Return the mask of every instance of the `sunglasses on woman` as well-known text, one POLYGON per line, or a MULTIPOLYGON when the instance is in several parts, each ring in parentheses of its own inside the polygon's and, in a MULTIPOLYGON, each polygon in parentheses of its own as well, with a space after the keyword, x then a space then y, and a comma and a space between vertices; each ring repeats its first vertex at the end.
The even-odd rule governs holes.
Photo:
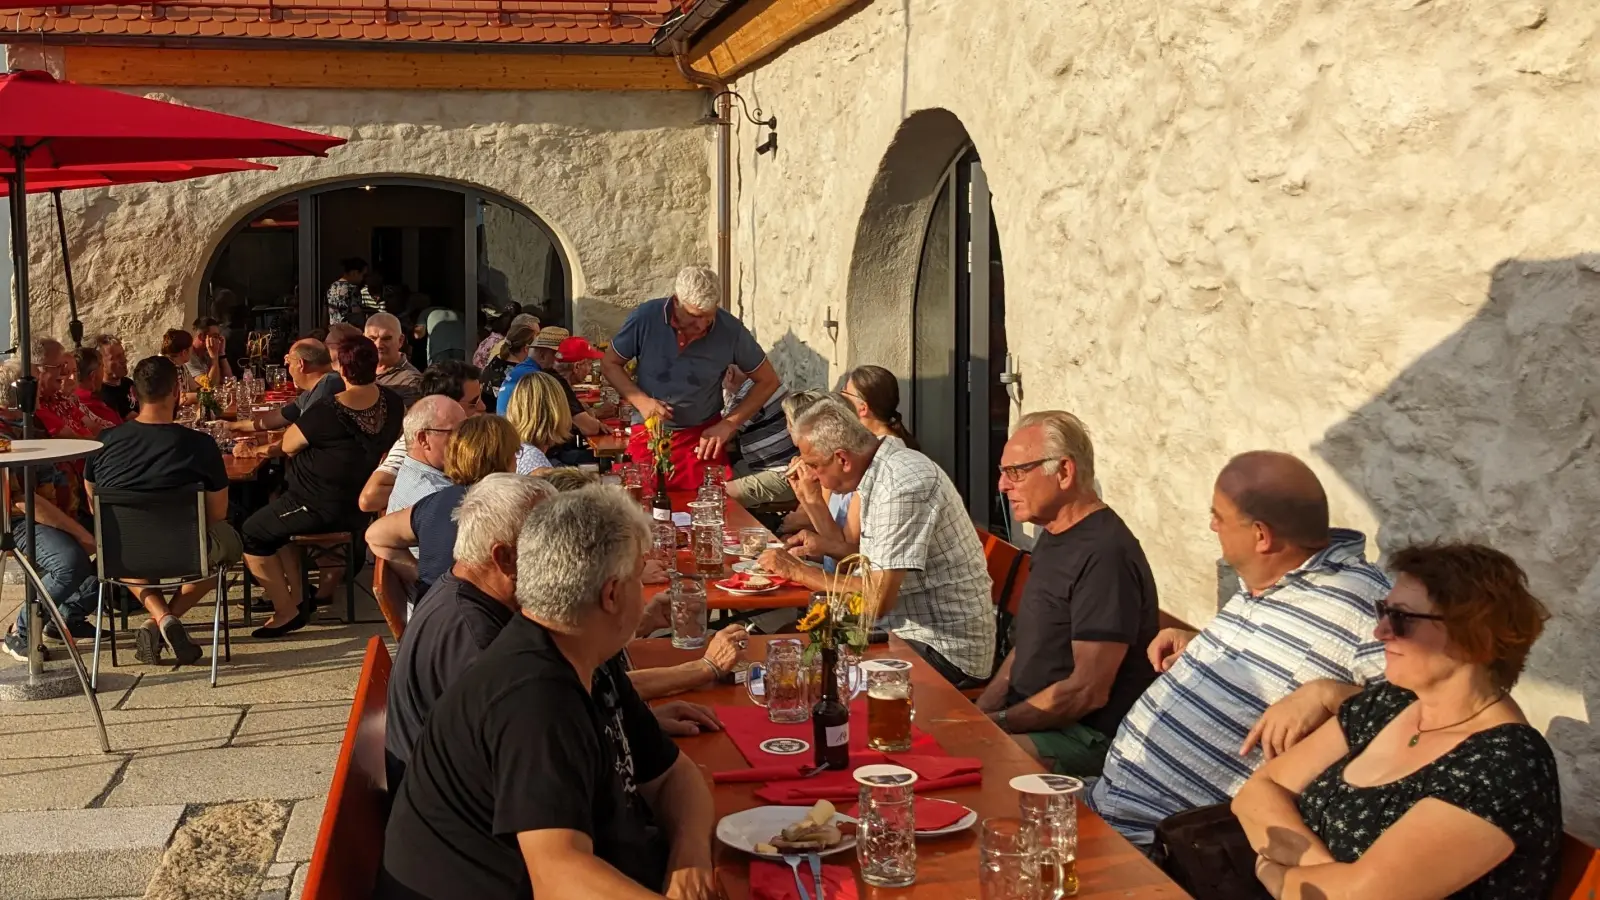
POLYGON ((1408 636, 1412 620, 1444 621, 1445 616, 1434 614, 1428 614, 1413 612, 1392 606, 1385 601, 1376 602, 1376 611, 1379 618, 1387 620, 1391 632, 1397 637, 1403 638, 1408 636))

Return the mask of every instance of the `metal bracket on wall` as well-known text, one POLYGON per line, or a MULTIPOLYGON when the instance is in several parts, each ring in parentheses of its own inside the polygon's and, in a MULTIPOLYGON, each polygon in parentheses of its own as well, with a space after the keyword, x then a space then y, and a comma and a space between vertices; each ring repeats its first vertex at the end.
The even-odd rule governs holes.
POLYGON ((1023 400, 1022 375, 1015 369, 1015 357, 1008 352, 1005 362, 1005 367, 999 377, 999 381, 1004 386, 1011 401, 1020 408, 1023 400))

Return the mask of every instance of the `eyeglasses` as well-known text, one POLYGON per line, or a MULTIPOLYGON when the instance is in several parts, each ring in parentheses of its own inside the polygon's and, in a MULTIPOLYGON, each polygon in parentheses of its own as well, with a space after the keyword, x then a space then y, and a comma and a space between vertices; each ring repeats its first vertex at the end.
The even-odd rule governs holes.
POLYGON ((1385 601, 1377 601, 1376 606, 1377 616, 1381 619, 1386 619, 1390 629, 1396 637, 1405 638, 1410 630, 1410 624, 1412 620, 1444 621, 1445 617, 1441 615, 1418 613, 1391 606, 1385 601))
POLYGON ((429 432, 435 433, 454 434, 457 430, 457 428, 424 428, 419 430, 426 433, 429 432))
POLYGON ((1054 460, 1050 458, 1046 458, 1013 465, 1002 465, 997 468, 1003 478, 1013 482, 1019 481, 1035 469, 1054 460))

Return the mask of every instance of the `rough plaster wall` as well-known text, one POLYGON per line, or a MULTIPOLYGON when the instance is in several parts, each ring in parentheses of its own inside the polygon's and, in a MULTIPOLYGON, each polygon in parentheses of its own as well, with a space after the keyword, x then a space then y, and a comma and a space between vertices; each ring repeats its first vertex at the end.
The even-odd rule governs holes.
MULTIPOLYGON (((185 184, 123 187, 68 193, 64 205, 82 317, 90 334, 107 329, 128 335, 137 347, 152 348, 164 330, 192 319, 205 265, 231 225, 260 204, 304 185, 371 175, 423 175, 486 188, 522 203, 550 224, 572 265, 577 327, 596 337, 610 336, 632 305, 668 290, 679 266, 711 259, 705 224, 710 214, 711 186, 706 154, 709 129, 691 124, 704 111, 700 93, 435 92, 155 88, 137 91, 215 110, 335 134, 351 140, 324 159, 275 159, 280 171, 208 178, 185 184)), ((65 336, 67 313, 53 214, 42 197, 29 203, 34 316, 39 332, 65 336)))
POLYGON ((738 90, 780 119, 783 147, 776 157, 752 155, 758 129, 740 128, 735 233, 739 306, 794 370, 816 374, 819 354, 832 361, 823 382, 854 362, 905 363, 910 315, 905 292, 864 291, 851 266, 906 270, 892 213, 866 207, 879 167, 907 116, 940 106, 955 113, 983 156, 1005 250, 1010 342, 1026 381, 1025 409, 1063 407, 1081 414, 1096 435, 1103 488, 1150 553, 1167 609, 1198 623, 1213 614, 1216 549, 1206 517, 1213 476, 1231 454, 1251 448, 1284 448, 1310 460, 1329 488, 1337 522, 1365 529, 1383 549, 1434 536, 1482 538, 1517 556, 1555 615, 1516 694, 1558 750, 1570 829, 1600 839, 1600 743, 1588 721, 1600 708, 1600 540, 1595 438, 1600 407, 1600 268, 1582 255, 1600 248, 1600 223, 1582 186, 1595 181, 1599 61, 1591 50, 1600 10, 1586 0, 1367 0, 1355 3, 1114 0, 990 4, 981 16, 962 0, 878 0, 739 81, 738 90), (829 305, 845 327, 836 348, 820 324, 829 305), (849 348, 875 348, 884 358, 849 358, 849 348))

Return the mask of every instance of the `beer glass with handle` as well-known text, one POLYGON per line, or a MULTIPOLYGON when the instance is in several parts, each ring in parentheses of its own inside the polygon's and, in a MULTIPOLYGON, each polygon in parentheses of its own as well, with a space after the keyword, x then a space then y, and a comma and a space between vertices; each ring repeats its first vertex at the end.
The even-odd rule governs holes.
POLYGON ((912 665, 904 660, 888 659, 862 661, 860 667, 867 680, 868 708, 868 745, 871 749, 887 752, 903 752, 911 748, 911 724, 913 717, 913 706, 911 676, 912 665))

